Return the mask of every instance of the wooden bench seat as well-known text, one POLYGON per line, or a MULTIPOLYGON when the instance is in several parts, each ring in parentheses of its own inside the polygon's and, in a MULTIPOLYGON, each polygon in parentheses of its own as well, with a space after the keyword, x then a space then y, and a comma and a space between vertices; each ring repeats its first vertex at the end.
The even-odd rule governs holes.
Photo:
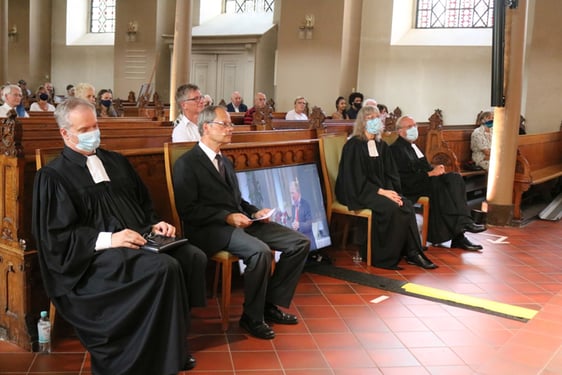
POLYGON ((514 214, 513 216, 515 220, 522 220, 521 205, 523 193, 527 191, 533 186, 546 183, 554 180, 562 176, 562 130, 558 131, 538 134, 519 135, 518 139, 518 149, 515 172, 514 183, 514 214))

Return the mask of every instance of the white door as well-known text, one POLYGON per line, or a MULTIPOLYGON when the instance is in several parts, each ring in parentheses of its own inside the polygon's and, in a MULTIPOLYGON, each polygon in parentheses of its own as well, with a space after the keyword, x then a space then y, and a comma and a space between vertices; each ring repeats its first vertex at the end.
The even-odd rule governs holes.
POLYGON ((226 103, 230 103, 230 96, 233 91, 239 91, 244 99, 244 101, 250 108, 253 104, 253 98, 254 62, 245 54, 193 54, 192 58, 191 81, 199 86, 203 94, 208 94, 212 96, 215 104, 219 103, 222 98, 226 103))

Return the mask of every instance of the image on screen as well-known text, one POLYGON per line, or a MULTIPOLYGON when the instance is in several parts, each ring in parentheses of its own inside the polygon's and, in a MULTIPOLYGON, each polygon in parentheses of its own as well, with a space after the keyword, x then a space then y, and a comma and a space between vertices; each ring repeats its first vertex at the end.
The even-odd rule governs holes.
POLYGON ((317 250, 331 245, 331 241, 317 167, 314 163, 236 172, 243 198, 259 208, 268 208, 276 209, 270 220, 299 231, 308 236, 311 241, 311 250, 317 250))

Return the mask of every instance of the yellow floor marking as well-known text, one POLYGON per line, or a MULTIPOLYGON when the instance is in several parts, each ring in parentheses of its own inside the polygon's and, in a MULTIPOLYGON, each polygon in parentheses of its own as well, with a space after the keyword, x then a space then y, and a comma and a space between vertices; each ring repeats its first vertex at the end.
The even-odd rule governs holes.
POLYGON ((447 291, 411 283, 408 283, 402 286, 402 287, 406 292, 425 296, 437 299, 451 301, 459 304, 477 307, 515 317, 527 319, 532 319, 539 311, 531 309, 497 302, 480 298, 472 297, 447 291))

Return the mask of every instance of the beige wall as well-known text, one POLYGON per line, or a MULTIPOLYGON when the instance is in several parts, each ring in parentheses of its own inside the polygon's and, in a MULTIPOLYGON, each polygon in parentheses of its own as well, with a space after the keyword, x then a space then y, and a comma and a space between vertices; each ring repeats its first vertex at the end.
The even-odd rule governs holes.
MULTIPOLYGON (((421 121, 425 121, 436 107, 443 110, 446 124, 462 124, 473 123, 477 111, 490 106, 491 47, 459 47, 389 46, 393 0, 284 0, 278 2, 280 20, 277 30, 277 61, 256 68, 256 85, 266 86, 275 79, 274 92, 266 93, 276 101, 278 110, 290 110, 295 96, 304 95, 312 105, 319 105, 329 114, 333 111, 335 98, 340 95, 346 96, 355 88, 392 108, 398 106, 421 121), (315 24, 312 41, 298 39, 298 28, 304 21, 305 14, 315 14, 315 24), (350 23, 343 23, 343 13, 350 14, 350 23)), ((65 46, 66 0, 52 0, 52 23, 51 54, 42 48, 38 54, 30 54, 30 33, 36 34, 41 27, 31 27, 30 4, 44 8, 43 0, 9 0, 9 24, 17 23, 19 32, 17 45, 10 43, 8 47, 8 78, 13 81, 26 77, 32 89, 48 75, 60 93, 68 83, 87 81, 99 88, 114 87, 117 96, 126 97, 129 89, 137 91, 141 82, 150 78, 156 55, 161 53, 154 79, 161 97, 167 97, 165 91, 169 85, 169 52, 161 41, 160 34, 173 32, 174 0, 119 0, 118 5, 123 18, 118 14, 117 47, 65 46), (125 79, 128 52, 138 47, 144 55, 144 70, 137 79, 125 79), (139 22, 139 42, 134 45, 123 41, 129 19, 139 22), (36 67, 31 69, 31 55, 36 67), (42 70, 49 67, 51 72, 42 70)), ((561 93, 562 25, 558 18, 562 11, 562 2, 546 0, 529 1, 529 23, 522 102, 522 112, 527 118, 528 129, 530 133, 557 130, 562 119, 561 93)))
POLYGON ((67 84, 76 84, 80 82, 87 82, 93 84, 96 90, 104 88, 114 88, 114 48, 111 46, 66 46, 66 6, 67 0, 53 0, 53 24, 51 64, 51 80, 56 88, 58 93, 63 93, 67 84))

